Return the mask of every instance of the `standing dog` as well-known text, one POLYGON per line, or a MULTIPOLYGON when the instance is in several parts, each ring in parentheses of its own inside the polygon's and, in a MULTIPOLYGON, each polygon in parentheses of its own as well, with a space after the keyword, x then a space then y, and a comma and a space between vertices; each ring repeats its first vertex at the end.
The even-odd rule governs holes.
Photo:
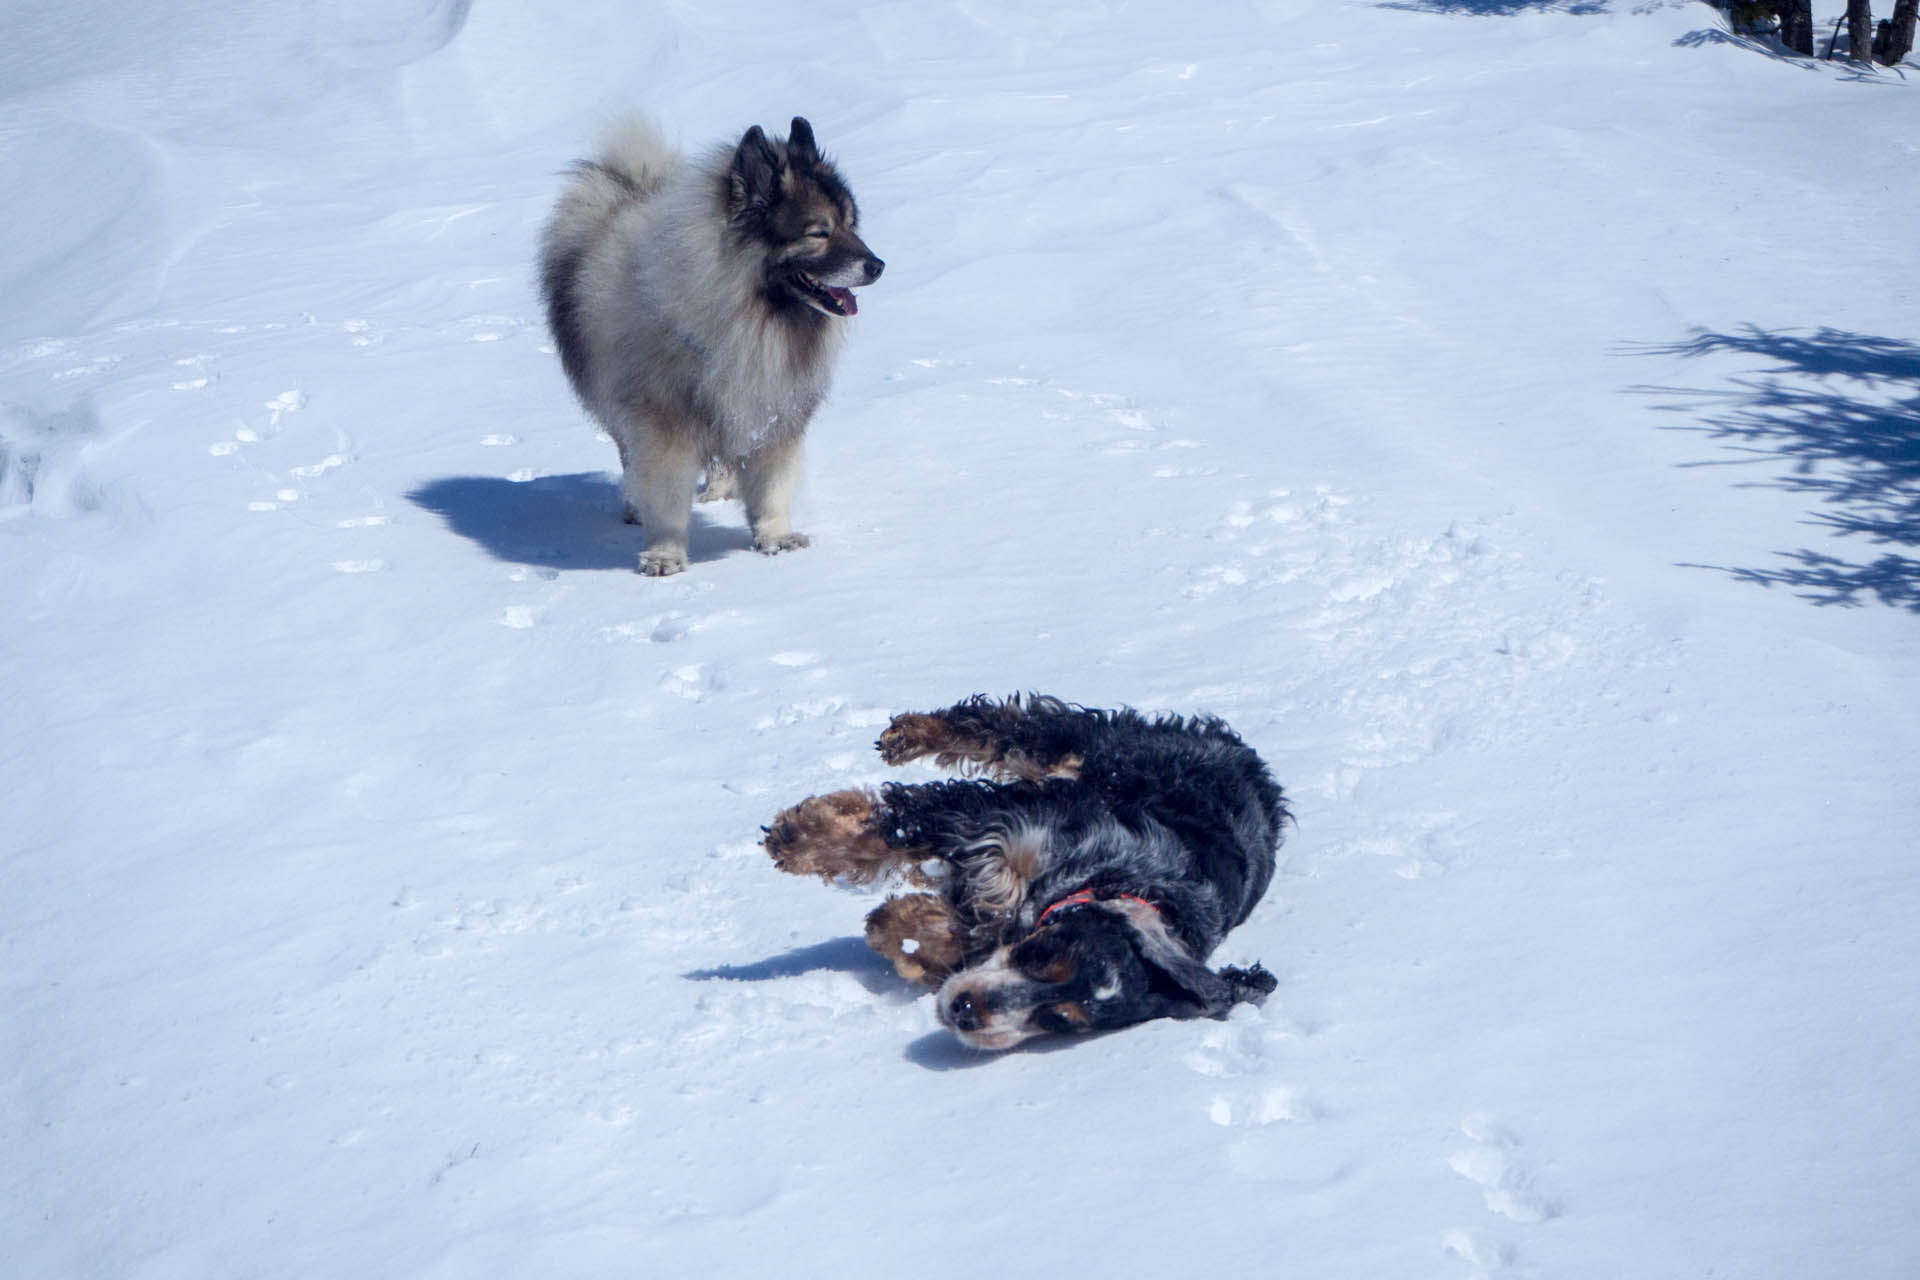
POLYGON ((1287 813, 1282 792, 1259 757, 1219 720, 1090 710, 1038 696, 997 702, 979 696, 937 713, 897 715, 877 745, 888 764, 925 757, 987 775, 996 781, 951 781, 818 795, 780 813, 767 830, 765 846, 782 871, 861 883, 897 875, 928 890, 891 897, 867 917, 867 940, 906 979, 936 987, 939 1020, 974 1048, 1002 1050, 1036 1034, 1117 1028, 1156 1018, 1224 1017, 1237 1002, 1261 1000, 1276 982, 1262 967, 1209 969, 1205 961, 1230 930, 1245 920, 1269 885, 1287 813))
POLYGON ((884 266, 857 234, 858 209, 843 179, 819 152, 809 122, 796 116, 785 139, 769 138, 759 126, 698 162, 679 157, 648 122, 631 120, 614 133, 598 158, 579 163, 547 226, 542 245, 542 282, 549 322, 566 373, 581 400, 613 437, 621 456, 626 519, 644 526, 639 572, 657 577, 685 570, 691 507, 701 471, 707 470, 709 497, 730 497, 736 470, 756 550, 771 554, 808 545, 789 523, 804 429, 826 394, 845 319, 858 311, 851 288, 877 280, 884 266))

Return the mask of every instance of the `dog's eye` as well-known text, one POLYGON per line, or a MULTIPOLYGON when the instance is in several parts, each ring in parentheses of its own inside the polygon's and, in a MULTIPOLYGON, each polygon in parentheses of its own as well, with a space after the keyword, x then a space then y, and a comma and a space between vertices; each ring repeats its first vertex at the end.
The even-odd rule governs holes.
POLYGON ((1075 971, 1074 956, 1069 952, 1064 951, 1046 960, 1038 969, 1029 970, 1030 976, 1039 981, 1051 984, 1061 984, 1069 981, 1073 978, 1075 971))
POLYGON ((827 228, 821 227, 808 229, 805 234, 810 238, 826 239, 830 237, 830 232, 827 228))
POLYGON ((1044 1030, 1055 1033, 1067 1033, 1084 1029, 1089 1026, 1092 1020, 1087 1010, 1077 1003, 1067 1002, 1043 1007, 1035 1011, 1034 1020, 1044 1030))

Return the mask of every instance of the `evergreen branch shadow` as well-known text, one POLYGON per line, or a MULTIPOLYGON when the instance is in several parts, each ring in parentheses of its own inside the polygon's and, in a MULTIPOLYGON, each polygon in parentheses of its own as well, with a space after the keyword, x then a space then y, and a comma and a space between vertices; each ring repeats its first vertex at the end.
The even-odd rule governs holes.
POLYGON ((1505 17, 1531 11, 1562 12, 1578 16, 1587 16, 1606 12, 1610 7, 1609 0, 1383 0, 1379 8, 1430 14, 1456 14, 1475 17, 1505 17))
POLYGON ((1633 346, 1633 353, 1693 359, 1727 352, 1761 357, 1768 365, 1716 388, 1634 387, 1637 394, 1667 398, 1653 407, 1695 420, 1669 429, 1701 433, 1721 445, 1722 457, 1682 465, 1693 467, 1785 467, 1741 486, 1773 488, 1804 495, 1815 502, 1808 523, 1829 533, 1889 549, 1860 562, 1805 547, 1777 553, 1789 565, 1764 567, 1711 566, 1755 585, 1785 587, 1815 604, 1857 607, 1871 600, 1920 614, 1920 560, 1908 552, 1920 549, 1920 343, 1824 328, 1809 334, 1749 327, 1734 333, 1698 332, 1686 343, 1633 346))
POLYGON ((1735 33, 1722 28, 1705 28, 1684 34, 1673 42, 1675 47, 1688 48, 1702 48, 1712 45, 1730 45, 1767 57, 1775 62, 1809 71, 1820 71, 1822 63, 1817 58, 1800 54, 1787 48, 1776 36, 1735 33))

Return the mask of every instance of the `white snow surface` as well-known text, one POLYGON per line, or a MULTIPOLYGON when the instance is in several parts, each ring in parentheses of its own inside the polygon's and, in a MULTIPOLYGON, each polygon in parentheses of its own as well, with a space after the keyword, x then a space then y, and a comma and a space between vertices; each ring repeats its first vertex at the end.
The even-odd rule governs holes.
POLYGON ((1920 339, 1910 241, 1920 194, 1914 73, 1784 59, 1695 4, 1376 0, 737 3, 12 0, 0 75, 0 747, 7 799, 0 835, 0 1272, 12 1277, 1147 1276, 1903 1279, 1920 1273, 1920 784, 1920 339), (1217 956, 1280 976, 1264 1008, 989 1056, 961 1049, 858 937, 869 898, 775 873, 758 828, 799 797, 889 777, 869 748, 891 713, 1029 688, 1089 703, 1221 714, 1267 757, 1298 810, 1274 890, 1217 956), (887 276, 865 293, 833 399, 814 422, 799 554, 754 556, 736 509, 701 509, 688 574, 643 580, 614 490, 615 452, 570 398, 539 314, 531 257, 560 172, 622 105, 643 106, 689 146, 807 114, 852 181, 887 276))

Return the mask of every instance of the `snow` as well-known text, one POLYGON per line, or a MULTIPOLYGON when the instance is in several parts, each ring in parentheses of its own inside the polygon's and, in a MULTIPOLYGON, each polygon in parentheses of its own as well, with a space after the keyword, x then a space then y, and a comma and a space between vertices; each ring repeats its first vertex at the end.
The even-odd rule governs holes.
POLYGON ((17 1277, 1042 1274, 1418 1277, 1910 1277, 1920 1265, 1920 947, 1915 416, 1920 350, 1903 235, 1918 197, 1911 72, 1801 63, 1725 35, 1702 4, 1274 1, 1212 5, 835 2, 690 6, 262 0, 219 6, 17 1, 0 65, 0 596, 0 743, 9 800, 0 833, 0 1270, 17 1277), (1263 1009, 988 1056, 960 1049, 859 938, 868 899, 774 873, 758 826, 801 796, 889 777, 869 747, 891 713, 1015 689, 1227 717, 1270 761, 1300 814, 1273 891, 1218 959, 1265 962, 1281 983, 1263 1009), (804 112, 850 176, 887 277, 867 292, 832 399, 812 431, 802 553, 755 557, 736 509, 700 512, 688 574, 644 581, 617 505, 614 452, 570 399, 537 309, 531 255, 561 168, 629 101, 693 146, 804 112))

